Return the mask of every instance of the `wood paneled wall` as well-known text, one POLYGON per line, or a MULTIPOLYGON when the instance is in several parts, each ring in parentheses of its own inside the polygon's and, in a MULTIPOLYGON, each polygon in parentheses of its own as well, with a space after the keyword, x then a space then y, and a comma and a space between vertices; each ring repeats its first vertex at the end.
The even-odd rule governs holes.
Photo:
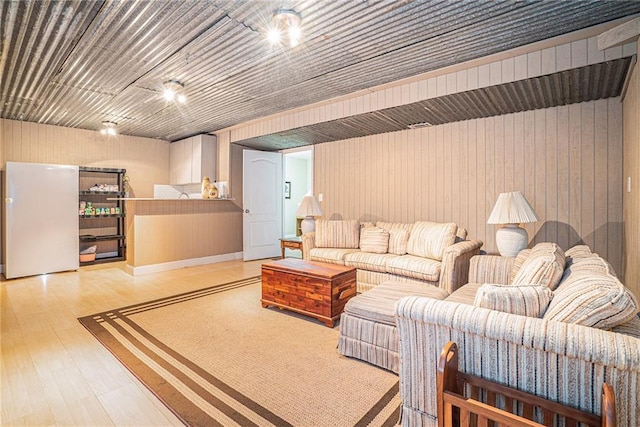
POLYGON ((126 168, 133 194, 137 197, 153 197, 153 184, 168 183, 169 159, 169 143, 162 140, 121 135, 113 136, 102 135, 100 132, 12 120, 0 119, 0 167, 3 171, 6 161, 78 165, 85 166, 126 168))
POLYGON ((624 101, 624 137, 623 200, 624 248, 623 252, 624 256, 623 265, 624 283, 633 290, 636 297, 640 302, 640 71, 636 63, 624 101), (627 191, 626 179, 631 178, 631 192, 627 191))
POLYGON ((314 190, 316 194, 323 193, 325 218, 339 218, 377 221, 412 222, 418 220, 442 222, 452 221, 468 229, 471 237, 485 241, 484 250, 495 253, 495 226, 485 223, 499 193, 518 190, 523 192, 541 218, 539 222, 526 226, 532 244, 542 241, 554 241, 565 249, 582 241, 611 262, 616 271, 621 271, 622 224, 622 105, 619 98, 467 121, 315 145, 314 190))

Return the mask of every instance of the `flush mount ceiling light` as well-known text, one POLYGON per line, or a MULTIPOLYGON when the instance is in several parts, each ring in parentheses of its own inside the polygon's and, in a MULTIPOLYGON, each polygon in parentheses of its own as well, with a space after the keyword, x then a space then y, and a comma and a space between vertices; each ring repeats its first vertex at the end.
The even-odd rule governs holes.
POLYGON ((110 121, 103 121, 102 124, 105 127, 100 131, 102 135, 103 134, 114 135, 118 134, 116 129, 117 123, 110 121))
POLYGON ((301 21, 301 15, 292 9, 277 9, 274 13, 272 19, 273 26, 269 31, 267 35, 269 41, 273 44, 279 44, 287 40, 290 46, 293 47, 298 46, 302 33, 300 25, 301 21))
POLYGON ((186 97, 183 92, 184 90, 184 84, 176 80, 169 80, 163 84, 164 87, 163 96, 167 101, 171 101, 176 100, 181 103, 186 103, 186 97))
POLYGON ((410 129, 416 129, 433 126, 434 125, 428 122, 420 122, 422 123, 417 123, 408 125, 407 127, 410 129))

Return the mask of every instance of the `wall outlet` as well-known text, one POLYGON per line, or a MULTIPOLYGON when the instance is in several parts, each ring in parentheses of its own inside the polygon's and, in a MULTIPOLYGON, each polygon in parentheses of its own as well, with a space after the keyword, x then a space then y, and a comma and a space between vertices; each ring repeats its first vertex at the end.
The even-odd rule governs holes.
POLYGON ((627 182, 626 189, 628 193, 631 193, 631 177, 629 177, 631 176, 627 177, 627 182))
POLYGON ((318 201, 321 202, 323 201, 323 193, 319 193, 318 196, 318 201))

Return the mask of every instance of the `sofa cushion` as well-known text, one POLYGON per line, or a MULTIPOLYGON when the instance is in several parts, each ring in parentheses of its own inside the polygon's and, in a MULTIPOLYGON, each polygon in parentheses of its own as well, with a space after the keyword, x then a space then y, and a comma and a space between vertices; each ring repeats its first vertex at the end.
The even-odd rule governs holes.
POLYGON ((552 292, 548 287, 539 285, 520 285, 483 284, 477 291, 474 301, 474 305, 480 307, 523 316, 539 318, 544 314, 553 296, 552 292))
POLYGON ((389 232, 383 229, 376 227, 367 227, 360 230, 360 241, 359 246, 362 251, 381 254, 387 253, 389 242, 389 232))
POLYGON ((397 257, 396 255, 385 253, 381 254, 359 251, 346 254, 344 258, 345 265, 348 266, 371 271, 382 272, 386 272, 386 264, 389 259, 397 257))
POLYGON ((640 339, 640 319, 638 316, 634 316, 631 320, 616 326, 611 329, 612 332, 619 333, 640 339))
POLYGON ((400 223, 386 222, 380 221, 376 223, 376 227, 382 228, 390 232, 393 230, 405 230, 410 234, 414 225, 414 223, 400 223))
POLYGON ((546 286, 553 290, 555 289, 560 281, 564 270, 565 256, 563 251, 556 243, 544 242, 536 245, 531 251, 514 278, 512 285, 527 285, 538 284, 546 286))
POLYGON ((389 240, 388 251, 390 254, 403 255, 407 254, 407 245, 409 237, 409 233, 407 230, 400 228, 396 228, 389 231, 389 240))
POLYGON ((531 249, 522 249, 515 258, 512 267, 510 275, 509 283, 513 283, 514 279, 524 263, 531 253, 531 249))
POLYGON ((386 272, 391 273, 434 282, 439 280, 441 268, 441 262, 432 259, 409 255, 402 255, 387 259, 386 272))
POLYGON ((315 245, 318 248, 332 248, 357 249, 359 244, 359 238, 360 224, 355 220, 316 220, 315 245))
POLYGON ((584 325, 602 329, 609 329, 629 321, 636 315, 638 305, 634 296, 616 277, 608 275, 596 275, 586 272, 578 272, 573 274, 563 282, 554 293, 554 297, 544 315, 544 319, 553 320, 584 325))
POLYGON ((473 305, 478 289, 483 285, 478 283, 467 283, 456 290, 448 296, 445 300, 449 302, 462 303, 462 304, 473 305))
POLYGON ((313 261, 317 261, 331 263, 335 264, 344 265, 344 258, 347 254, 360 251, 357 249, 351 249, 329 248, 312 248, 309 252, 310 259, 313 261))
POLYGON ((434 260, 441 261, 443 256, 444 250, 455 242, 457 227, 456 223, 437 223, 425 221, 420 221, 415 223, 408 240, 407 249, 408 254, 420 257, 430 258, 434 260))
POLYGON ((422 296, 442 300, 447 296, 447 292, 440 288, 432 285, 386 281, 372 289, 356 296, 350 299, 345 306, 344 312, 350 315, 377 322, 395 326, 395 304, 402 298, 406 296, 422 296))

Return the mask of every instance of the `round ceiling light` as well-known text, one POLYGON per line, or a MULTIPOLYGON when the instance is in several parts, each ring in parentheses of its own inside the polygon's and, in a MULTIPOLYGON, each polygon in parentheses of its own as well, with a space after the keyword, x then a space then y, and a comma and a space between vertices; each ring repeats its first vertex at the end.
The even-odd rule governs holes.
POLYGON ((169 80, 163 84, 164 87, 163 96, 167 101, 171 101, 176 100, 181 103, 186 102, 186 96, 182 93, 184 90, 184 84, 176 80, 169 80))
POLYGON ((102 135, 103 134, 114 135, 118 134, 116 129, 117 123, 110 121, 103 121, 102 124, 105 127, 100 131, 102 135))
POLYGON ((287 39, 291 47, 298 46, 302 33, 300 25, 302 19, 300 14, 294 10, 290 9, 277 9, 274 13, 272 19, 273 26, 269 31, 267 35, 268 40, 273 44, 279 44, 283 39, 287 39))

